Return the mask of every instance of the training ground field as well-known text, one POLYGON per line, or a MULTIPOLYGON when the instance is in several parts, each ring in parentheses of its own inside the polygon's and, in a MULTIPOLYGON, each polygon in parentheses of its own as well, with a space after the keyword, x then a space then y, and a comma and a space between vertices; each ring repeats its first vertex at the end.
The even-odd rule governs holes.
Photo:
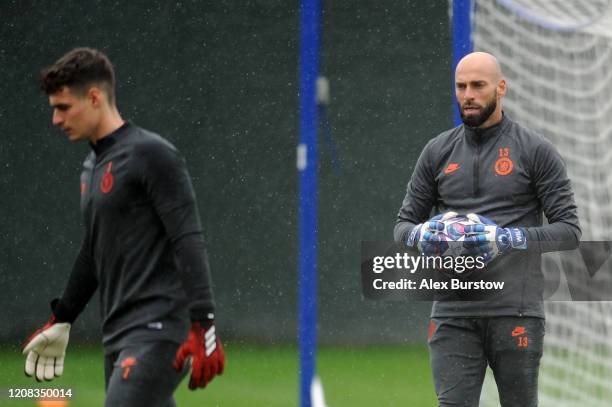
MULTIPOLYGON (((422 407, 436 405, 426 346, 410 346, 341 348, 337 347, 324 347, 318 351, 318 371, 323 384, 326 400, 329 407, 352 406, 382 407, 389 406, 409 406, 422 407)), ((289 407, 298 405, 298 357, 296 348, 287 346, 269 347, 246 346, 229 343, 225 346, 227 358, 226 373, 214 380, 207 389, 190 392, 184 380, 175 396, 179 407, 195 406, 202 407, 289 407)), ((102 354, 100 348, 69 346, 64 375, 50 383, 39 384, 23 375, 23 365, 24 359, 16 348, 5 347, 0 347, 0 388, 6 397, 6 387, 25 387, 72 388, 74 397, 67 406, 75 407, 103 406, 104 391, 102 354)), ((35 401, 9 401, 0 398, 0 405, 8 407, 25 407, 38 405, 35 401)))

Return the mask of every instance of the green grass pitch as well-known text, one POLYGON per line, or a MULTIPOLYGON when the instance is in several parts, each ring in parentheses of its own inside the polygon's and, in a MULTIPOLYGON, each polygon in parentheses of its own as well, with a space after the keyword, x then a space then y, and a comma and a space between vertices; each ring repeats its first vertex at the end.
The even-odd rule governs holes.
MULTIPOLYGON (((405 346, 353 347, 323 347, 318 354, 317 369, 322 381, 328 407, 339 407, 432 406, 436 404, 426 346, 418 345, 405 346)), ((298 357, 296 348, 288 346, 248 346, 229 343, 225 345, 227 358, 226 373, 214 380, 206 390, 188 391, 185 380, 175 394, 178 406, 231 407, 289 407, 298 405, 298 357)), ((0 386, 6 394, 6 387, 53 387, 74 389, 73 399, 68 405, 73 407, 103 406, 104 394, 102 349, 96 347, 69 346, 64 376, 51 383, 39 384, 23 375, 24 359, 15 348, 6 347, 0 348, 0 386)), ((0 405, 8 407, 37 406, 35 401, 10 401, 2 399, 0 405)))

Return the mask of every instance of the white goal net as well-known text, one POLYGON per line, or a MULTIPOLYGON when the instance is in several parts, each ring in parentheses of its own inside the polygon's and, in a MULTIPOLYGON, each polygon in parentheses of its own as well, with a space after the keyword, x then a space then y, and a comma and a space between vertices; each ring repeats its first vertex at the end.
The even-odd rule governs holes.
MULTIPOLYGON (((573 185, 583 232, 582 240, 608 240, 612 229, 612 7, 611 0, 472 0, 472 37, 474 50, 490 52, 498 57, 508 81, 508 93, 504 100, 504 109, 510 117, 546 136, 556 145, 566 162, 573 185)), ((587 407, 612 406, 612 302, 562 302, 546 301, 547 325, 544 355, 540 372, 540 407, 583 406, 587 407)), ((496 386, 489 371, 480 405, 499 406, 496 386)))

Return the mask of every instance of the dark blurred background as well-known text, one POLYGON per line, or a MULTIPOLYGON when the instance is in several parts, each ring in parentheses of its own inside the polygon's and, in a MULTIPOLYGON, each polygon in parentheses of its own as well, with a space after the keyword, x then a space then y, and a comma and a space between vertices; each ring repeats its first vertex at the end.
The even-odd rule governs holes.
MULTIPOLYGON (((104 50, 116 66, 118 105, 124 118, 166 137, 184 153, 194 182, 210 255, 218 307, 218 324, 227 342, 285 343, 295 341, 297 334, 297 180, 295 151, 298 140, 298 1, 118 1, 60 2, 6 0, 0 3, 0 96, 0 166, 0 288, 0 342, 17 343, 49 317, 48 301, 62 292, 83 234, 79 209, 79 173, 88 145, 70 143, 60 131, 52 127, 47 98, 37 89, 37 73, 74 46, 90 46, 104 50)), ((319 337, 321 342, 357 344, 423 342, 430 303, 373 302, 362 298, 360 283, 360 240, 391 240, 394 221, 417 156, 427 140, 451 126, 452 88, 448 3, 411 0, 375 2, 362 0, 324 3, 320 73, 329 79, 331 88, 330 119, 342 171, 334 172, 329 148, 320 136, 320 176, 319 337)), ((73 340, 98 342, 100 330, 96 295, 76 324, 73 340)))

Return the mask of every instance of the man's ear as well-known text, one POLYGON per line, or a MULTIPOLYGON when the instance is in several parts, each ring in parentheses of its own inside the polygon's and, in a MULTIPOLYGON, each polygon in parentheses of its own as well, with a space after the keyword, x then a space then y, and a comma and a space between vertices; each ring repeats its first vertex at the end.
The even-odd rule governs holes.
POLYGON ((498 95, 500 98, 505 96, 507 91, 507 84, 505 78, 501 78, 497 86, 497 91, 498 95))
POLYGON ((88 91, 87 93, 87 97, 91 102, 94 107, 100 107, 104 101, 105 99, 105 95, 104 93, 100 88, 96 86, 92 86, 88 91))

